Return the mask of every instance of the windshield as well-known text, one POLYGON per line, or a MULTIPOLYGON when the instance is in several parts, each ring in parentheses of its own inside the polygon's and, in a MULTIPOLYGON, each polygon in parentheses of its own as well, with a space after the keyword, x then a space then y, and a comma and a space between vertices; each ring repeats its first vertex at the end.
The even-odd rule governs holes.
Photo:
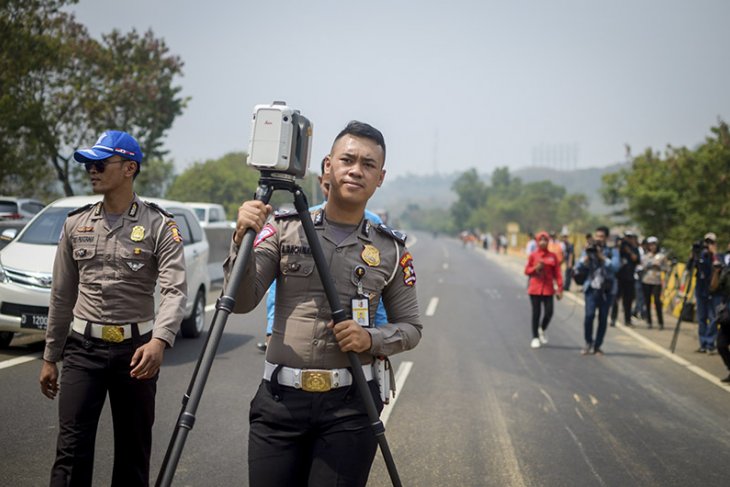
POLYGON ((16 213, 17 211, 17 204, 13 202, 4 201, 0 201, 0 213, 16 213))
POLYGON ((201 208, 193 208, 193 209, 198 220, 202 222, 205 220, 205 209, 201 208))
POLYGON ((57 245, 67 214, 74 208, 64 207, 53 207, 48 209, 32 222, 28 226, 20 237, 19 242, 31 244, 52 245, 57 245))

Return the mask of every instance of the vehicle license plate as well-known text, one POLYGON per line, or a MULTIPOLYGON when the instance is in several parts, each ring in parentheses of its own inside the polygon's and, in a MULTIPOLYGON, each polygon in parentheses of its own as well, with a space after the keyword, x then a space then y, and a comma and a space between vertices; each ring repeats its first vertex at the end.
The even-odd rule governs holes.
POLYGON ((48 321, 48 316, 46 315, 24 313, 21 316, 21 328, 44 329, 44 331, 47 327, 48 321))

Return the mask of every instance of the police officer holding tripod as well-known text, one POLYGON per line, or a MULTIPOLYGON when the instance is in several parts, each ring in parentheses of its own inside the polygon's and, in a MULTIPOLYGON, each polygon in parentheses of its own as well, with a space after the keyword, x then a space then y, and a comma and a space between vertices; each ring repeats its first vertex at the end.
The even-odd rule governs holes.
POLYGON ((384 179, 385 142, 381 133, 367 123, 352 122, 339 133, 325 162, 325 173, 331 182, 329 199, 324 209, 312 213, 314 228, 334 281, 337 294, 352 318, 334 324, 331 309, 301 222, 295 213, 277 214, 272 223, 266 223, 272 208, 260 200, 245 201, 240 208, 230 256, 224 265, 226 280, 230 275, 244 235, 249 228, 258 232, 243 279, 237 290, 233 312, 249 312, 255 308, 275 278, 277 282, 276 313, 261 384, 251 404, 249 443, 249 482, 251 486, 365 486, 377 445, 360 393, 354 383, 347 352, 357 352, 371 393, 380 411, 382 400, 372 365, 375 356, 386 356, 413 348, 419 343, 422 331, 416 294, 414 265, 403 236, 381 225, 375 227, 364 215, 366 203, 384 179), (375 328, 372 321, 381 296, 391 322, 375 328))

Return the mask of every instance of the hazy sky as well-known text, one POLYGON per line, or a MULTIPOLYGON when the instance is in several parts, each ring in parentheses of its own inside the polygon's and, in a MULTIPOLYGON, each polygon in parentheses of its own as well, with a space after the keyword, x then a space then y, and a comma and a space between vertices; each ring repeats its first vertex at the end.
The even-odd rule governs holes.
POLYGON ((586 167, 603 166, 624 160, 627 142, 635 155, 649 146, 660 151, 668 144, 693 146, 703 140, 719 117, 730 122, 730 62, 730 0, 452 0, 448 1, 374 0, 277 0, 82 0, 72 9, 95 37, 116 27, 123 31, 152 29, 185 62, 184 76, 177 80, 192 101, 170 130, 165 144, 178 167, 247 148, 253 105, 284 99, 314 123, 313 162, 326 154, 336 133, 351 119, 365 121, 384 131, 387 147, 386 167, 391 175, 462 171, 474 166, 485 173, 505 164, 514 169, 535 164, 586 167))

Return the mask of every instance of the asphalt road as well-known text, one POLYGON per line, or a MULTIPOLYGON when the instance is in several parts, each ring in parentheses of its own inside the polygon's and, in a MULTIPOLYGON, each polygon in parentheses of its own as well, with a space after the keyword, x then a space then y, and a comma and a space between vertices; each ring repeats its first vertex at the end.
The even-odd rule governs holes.
MULTIPOLYGON (((727 485, 726 461, 730 456, 730 391, 711 383, 626 333, 610 328, 604 347, 606 356, 581 356, 583 307, 571 298, 557 303, 547 346, 537 350, 530 349, 530 308, 525 289, 526 280, 506 258, 463 246, 456 240, 417 233, 411 243, 425 334, 418 348, 393 359, 403 384, 387 419, 386 435, 404 486, 634 486, 727 485)), ((189 435, 174 482, 174 486, 247 485, 247 413, 262 371, 263 357, 254 346, 263 336, 263 310, 261 306, 250 315, 231 315, 198 411, 196 425, 189 435)), ((40 362, 36 360, 0 369, 2 485, 36 486, 45 484, 53 459, 56 433, 56 404, 41 397, 37 383, 40 362)), ((175 348, 167 352, 159 386, 151 475, 156 477, 203 340, 179 340, 175 348)), ((109 409, 105 409, 97 436, 96 485, 107 485, 113 453, 109 409)), ((15 341, 13 349, 0 356, 0 368, 10 358, 38 352, 39 346, 15 341)), ((373 465, 369 486, 391 485, 380 454, 373 465)))

